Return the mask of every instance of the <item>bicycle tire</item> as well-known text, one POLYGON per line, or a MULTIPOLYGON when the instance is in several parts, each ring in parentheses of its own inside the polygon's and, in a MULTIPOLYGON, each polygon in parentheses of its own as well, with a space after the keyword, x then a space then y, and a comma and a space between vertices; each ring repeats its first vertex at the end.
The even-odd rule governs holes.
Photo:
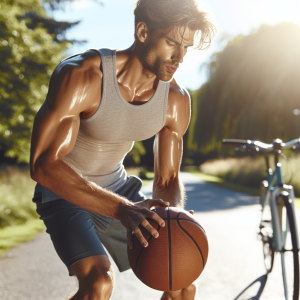
POLYGON ((285 292, 285 296, 287 300, 299 300, 299 252, 297 242, 295 221, 292 207, 289 195, 289 193, 285 191, 281 191, 277 196, 277 204, 279 208, 282 204, 282 209, 281 216, 279 212, 282 239, 286 234, 285 242, 282 249, 279 252, 282 257, 281 261, 282 265, 282 271, 284 288, 285 292), (287 229, 284 230, 284 226, 287 227, 287 223, 289 227, 289 232, 286 236, 287 229), (283 202, 280 202, 282 198, 283 202), (286 279, 284 278, 286 275, 286 279))
MULTIPOLYGON (((260 233, 263 249, 264 262, 267 273, 269 273, 272 271, 274 263, 274 258, 273 237, 273 232, 271 222, 271 220, 262 220, 262 222, 260 228, 260 233)), ((264 180, 261 182, 260 191, 260 204, 263 205, 263 201, 268 188, 268 181, 264 180)))

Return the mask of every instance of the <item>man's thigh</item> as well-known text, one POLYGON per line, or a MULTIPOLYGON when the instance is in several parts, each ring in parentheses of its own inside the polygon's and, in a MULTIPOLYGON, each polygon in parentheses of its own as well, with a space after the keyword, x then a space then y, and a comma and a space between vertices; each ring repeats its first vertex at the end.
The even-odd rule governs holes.
MULTIPOLYGON (((106 255, 106 252, 95 231, 94 223, 89 213, 86 210, 62 199, 42 204, 37 204, 37 211, 41 218, 45 224, 47 233, 50 235, 52 242, 57 253, 68 269, 69 269, 72 264, 85 258, 97 255, 106 255)), ((103 217, 101 225, 98 219, 98 230, 104 233, 108 230, 111 224, 111 219, 103 217)))

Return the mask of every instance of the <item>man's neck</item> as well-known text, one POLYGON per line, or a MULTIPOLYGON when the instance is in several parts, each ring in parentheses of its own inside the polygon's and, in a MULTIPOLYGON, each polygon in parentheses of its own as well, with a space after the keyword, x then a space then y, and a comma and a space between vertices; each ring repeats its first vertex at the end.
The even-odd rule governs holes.
POLYGON ((135 43, 130 47, 130 48, 116 52, 116 74, 118 83, 122 94, 125 99, 129 102, 139 101, 139 99, 143 102, 150 99, 144 99, 148 96, 154 93, 158 84, 158 80, 157 76, 145 68, 141 60, 140 50, 138 48, 135 43))

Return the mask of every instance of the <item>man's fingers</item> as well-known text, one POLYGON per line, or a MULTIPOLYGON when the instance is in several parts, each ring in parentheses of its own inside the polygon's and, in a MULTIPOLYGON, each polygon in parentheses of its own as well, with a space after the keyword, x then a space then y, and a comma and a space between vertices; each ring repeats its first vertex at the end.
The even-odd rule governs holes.
POLYGON ((151 225, 145 218, 141 224, 154 238, 156 238, 160 235, 159 234, 155 228, 154 229, 152 225, 151 227, 151 225))
POLYGON ((165 225, 165 221, 157 214, 153 211, 149 211, 149 213, 147 213, 147 217, 149 217, 159 224, 162 227, 166 226, 165 225))
POLYGON ((142 234, 141 229, 140 231, 139 227, 136 227, 134 230, 134 232, 139 241, 143 247, 147 247, 148 245, 148 243, 142 234))
POLYGON ((154 200, 156 199, 153 199, 149 200, 149 208, 153 206, 158 207, 160 206, 165 207, 169 206, 171 204, 168 202, 166 202, 160 199, 154 200))
POLYGON ((133 249, 132 234, 131 230, 129 229, 127 229, 127 237, 128 245, 130 249, 133 249))

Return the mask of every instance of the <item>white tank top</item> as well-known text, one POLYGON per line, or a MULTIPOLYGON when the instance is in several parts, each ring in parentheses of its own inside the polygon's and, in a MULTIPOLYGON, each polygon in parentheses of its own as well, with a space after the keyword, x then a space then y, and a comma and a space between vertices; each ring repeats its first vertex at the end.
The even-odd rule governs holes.
MULTIPOLYGON (((103 73, 102 98, 99 106, 96 112, 89 118, 80 120, 80 126, 78 136, 75 144, 71 152, 62 160, 71 167, 74 171, 100 186, 110 190, 115 191, 121 187, 127 180, 127 174, 124 168, 123 161, 126 155, 132 148, 135 141, 140 141, 148 139, 160 131, 164 126, 166 119, 166 113, 169 90, 169 82, 159 81, 157 88, 151 99, 141 105, 133 105, 126 101, 122 96, 119 90, 116 75, 116 51, 109 49, 101 49, 97 50, 101 57, 103 73)), ((42 203, 61 198, 49 190, 41 186, 42 196, 42 203)))

